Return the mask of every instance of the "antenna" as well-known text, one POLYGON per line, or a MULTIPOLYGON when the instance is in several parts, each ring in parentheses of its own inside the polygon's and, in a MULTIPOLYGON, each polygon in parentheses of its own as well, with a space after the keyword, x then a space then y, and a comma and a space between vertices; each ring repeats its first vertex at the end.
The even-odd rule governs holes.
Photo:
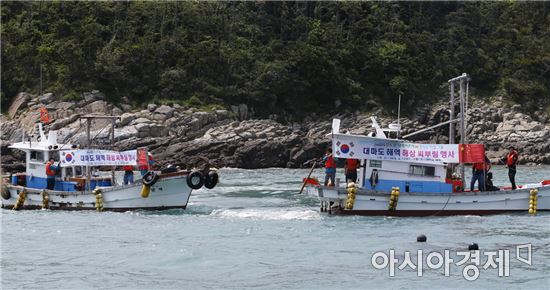
POLYGON ((401 128, 400 125, 400 108, 401 98, 401 94, 399 94, 398 107, 398 113, 397 122, 398 126, 397 135, 397 139, 399 139, 400 129, 401 128))

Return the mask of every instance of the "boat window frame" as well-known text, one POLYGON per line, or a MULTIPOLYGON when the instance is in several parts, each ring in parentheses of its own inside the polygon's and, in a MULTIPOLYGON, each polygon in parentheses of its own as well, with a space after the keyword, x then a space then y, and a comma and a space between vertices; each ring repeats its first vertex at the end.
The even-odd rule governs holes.
POLYGON ((428 166, 424 165, 410 164, 409 169, 409 175, 419 176, 434 177, 435 177, 435 166, 428 166))
POLYGON ((29 152, 30 158, 28 159, 32 162, 36 163, 40 163, 45 162, 45 153, 44 151, 36 150, 30 150, 29 152), (42 159, 38 159, 39 155, 41 158, 42 159), (33 152, 34 154, 34 159, 33 156, 33 152))
POLYGON ((382 160, 370 159, 369 162, 369 167, 372 168, 382 168, 382 160))

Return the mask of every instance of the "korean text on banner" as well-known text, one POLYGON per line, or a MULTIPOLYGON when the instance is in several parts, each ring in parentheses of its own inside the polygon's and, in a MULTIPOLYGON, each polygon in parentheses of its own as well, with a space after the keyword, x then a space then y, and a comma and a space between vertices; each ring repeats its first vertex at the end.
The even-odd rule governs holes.
POLYGON ((91 149, 89 150, 64 150, 60 151, 60 167, 79 166, 112 166, 135 165, 137 164, 137 150, 132 150, 120 152, 105 150, 95 150, 91 149))
POLYGON ((341 134, 335 134, 333 137, 333 152, 335 152, 335 157, 344 158, 379 160, 407 161, 412 162, 434 162, 459 163, 459 148, 458 144, 424 144, 410 143, 387 139, 380 139, 362 136, 358 136, 341 134))

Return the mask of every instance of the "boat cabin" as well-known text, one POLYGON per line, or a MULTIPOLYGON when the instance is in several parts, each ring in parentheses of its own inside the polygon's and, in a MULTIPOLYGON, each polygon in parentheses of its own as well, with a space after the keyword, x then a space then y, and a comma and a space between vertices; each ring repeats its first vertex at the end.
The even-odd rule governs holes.
MULTIPOLYGON (((358 185, 368 190, 383 191, 391 191, 393 187, 398 187, 404 192, 444 193, 449 192, 453 192, 453 186, 447 168, 447 164, 440 161, 429 161, 425 160, 417 161, 402 161, 392 157, 393 153, 401 147, 395 146, 396 149, 385 149, 380 152, 381 149, 370 148, 370 152, 362 152, 374 157, 371 159, 360 159, 360 170, 358 176, 358 185), (380 155, 385 155, 384 160, 379 159, 380 155)), ((371 117, 372 122, 373 132, 367 136, 355 136, 354 140, 368 140, 374 142, 378 140, 382 143, 402 144, 404 140, 398 139, 400 127, 400 124, 391 124, 389 128, 383 129, 379 126, 374 117, 371 117), (390 138, 392 133, 396 138, 390 138)), ((339 134, 339 120, 333 123, 333 132, 339 134)), ((350 145, 354 146, 352 141, 348 143, 346 150, 349 151, 350 145)), ((340 149, 341 153, 348 153, 343 151, 341 146, 340 149)))
MULTIPOLYGON (((49 131, 48 136, 45 136, 42 124, 38 124, 39 140, 33 140, 30 136, 26 141, 24 136, 22 142, 15 143, 9 146, 9 148, 21 150, 25 152, 25 156, 26 172, 12 175, 12 184, 39 189, 47 189, 46 164, 50 158, 54 158, 55 162, 59 162, 60 155, 58 150, 65 149, 76 149, 78 145, 70 144, 61 144, 57 143, 57 131, 49 131)), ((57 176, 54 190, 63 191, 80 191, 86 189, 86 179, 88 168, 84 166, 73 166, 71 167, 59 167, 59 171, 57 176)), ((97 186, 112 186, 111 178, 103 178, 95 177, 90 179, 89 189, 93 189, 97 186)))

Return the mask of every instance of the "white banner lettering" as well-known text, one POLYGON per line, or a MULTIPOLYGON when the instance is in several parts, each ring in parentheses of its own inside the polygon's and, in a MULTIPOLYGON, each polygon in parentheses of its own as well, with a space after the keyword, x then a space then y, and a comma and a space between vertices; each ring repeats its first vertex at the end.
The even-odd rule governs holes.
POLYGON ((430 144, 408 143, 396 140, 388 139, 379 139, 370 137, 341 134, 333 134, 332 139, 332 145, 334 156, 338 158, 368 159, 371 160, 387 160, 417 162, 430 162, 459 163, 459 144, 430 144))
POLYGON ((137 164, 137 150, 132 150, 120 152, 105 150, 95 150, 91 149, 89 150, 64 150, 60 151, 60 167, 79 166, 112 166, 133 165, 137 164))

